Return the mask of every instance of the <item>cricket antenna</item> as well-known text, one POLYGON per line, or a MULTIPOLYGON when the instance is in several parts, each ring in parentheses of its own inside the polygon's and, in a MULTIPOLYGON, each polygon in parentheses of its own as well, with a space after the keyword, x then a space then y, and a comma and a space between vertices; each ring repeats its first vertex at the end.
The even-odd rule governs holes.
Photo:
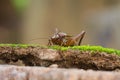
POLYGON ((57 29, 59 28, 55 28, 55 31, 54 36, 57 36, 60 31, 57 29))
POLYGON ((47 38, 37 38, 29 40, 30 41, 32 41, 42 39, 49 39, 47 38))
POLYGON ((59 31, 58 28, 55 28, 55 34, 57 34, 61 31, 59 31))
POLYGON ((57 27, 56 29, 55 27, 55 33, 58 33, 59 32, 57 27))

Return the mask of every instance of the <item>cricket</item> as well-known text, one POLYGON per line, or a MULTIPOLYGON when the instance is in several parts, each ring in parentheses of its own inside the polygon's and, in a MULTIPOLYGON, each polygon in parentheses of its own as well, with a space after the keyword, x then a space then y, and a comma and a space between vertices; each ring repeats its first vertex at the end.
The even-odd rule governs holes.
POLYGON ((49 39, 48 46, 54 45, 65 46, 70 46, 81 45, 81 43, 83 39, 86 32, 84 31, 83 31, 75 36, 71 36, 65 33, 60 31, 56 28, 55 31, 54 35, 49 39))

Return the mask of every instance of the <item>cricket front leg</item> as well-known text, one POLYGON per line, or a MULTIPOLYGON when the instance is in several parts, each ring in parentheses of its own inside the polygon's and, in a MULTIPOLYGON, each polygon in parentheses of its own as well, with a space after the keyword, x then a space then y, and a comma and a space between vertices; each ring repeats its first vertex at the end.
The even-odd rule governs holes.
POLYGON ((47 46, 49 46, 53 45, 51 40, 49 39, 47 46))

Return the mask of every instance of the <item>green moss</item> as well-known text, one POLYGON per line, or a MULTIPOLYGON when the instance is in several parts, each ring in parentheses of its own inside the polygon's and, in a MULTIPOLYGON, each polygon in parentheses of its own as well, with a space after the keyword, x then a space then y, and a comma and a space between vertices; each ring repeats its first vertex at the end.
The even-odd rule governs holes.
POLYGON ((19 47, 26 48, 30 46, 39 46, 36 44, 0 44, 0 46, 4 46, 2 47, 6 46, 10 47, 8 46, 15 47, 19 47))
POLYGON ((101 52, 105 52, 109 54, 112 54, 110 53, 115 54, 120 56, 120 50, 118 50, 110 48, 106 48, 99 46, 91 46, 87 45, 77 46, 70 47, 69 45, 69 47, 57 46, 52 46, 48 47, 46 46, 42 46, 38 44, 0 44, 0 46, 4 46, 3 47, 5 46, 18 47, 26 48, 30 46, 32 46, 36 47, 36 46, 44 48, 49 48, 59 50, 65 51, 69 49, 77 50, 84 51, 91 51, 96 52, 94 51, 101 52))
POLYGON ((101 46, 95 46, 83 45, 84 46, 79 46, 67 47, 53 46, 50 47, 50 48, 59 50, 63 50, 64 51, 70 49, 76 50, 87 51, 91 51, 96 52, 94 51, 101 52, 105 52, 110 54, 112 54, 110 53, 115 54, 120 56, 120 50, 118 50, 110 48, 105 48, 101 46))

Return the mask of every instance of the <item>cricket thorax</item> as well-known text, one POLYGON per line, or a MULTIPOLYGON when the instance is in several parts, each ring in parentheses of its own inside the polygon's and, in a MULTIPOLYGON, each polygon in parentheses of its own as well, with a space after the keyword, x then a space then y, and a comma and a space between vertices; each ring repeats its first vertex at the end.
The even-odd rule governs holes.
POLYGON ((65 44, 66 39, 65 41, 65 36, 61 36, 63 37, 55 37, 57 38, 52 37, 51 40, 54 45, 61 45, 61 47, 64 42, 65 44))

